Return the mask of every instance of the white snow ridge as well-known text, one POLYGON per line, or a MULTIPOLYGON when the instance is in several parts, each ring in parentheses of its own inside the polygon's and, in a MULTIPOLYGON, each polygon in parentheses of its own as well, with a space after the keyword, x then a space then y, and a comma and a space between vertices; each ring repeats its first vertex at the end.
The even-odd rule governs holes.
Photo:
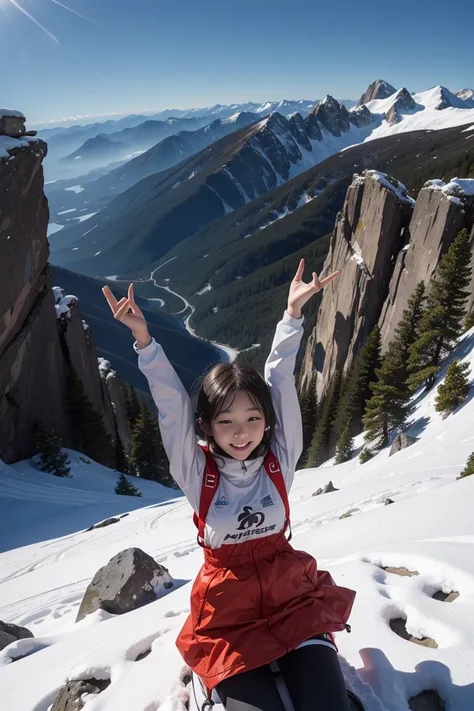
MULTIPOLYGON (((66 680, 95 679, 112 682, 101 693, 84 698, 86 711, 182 711, 195 708, 185 681, 187 671, 175 646, 176 636, 188 612, 191 583, 202 561, 189 504, 174 491, 142 479, 137 482, 144 498, 118 496, 113 493, 118 474, 70 450, 72 477, 61 479, 39 471, 31 461, 0 465, 0 620, 28 627, 35 637, 14 642, 0 652, 1 711, 48 711, 66 680), (121 550, 132 546, 141 548, 166 567, 177 584, 160 599, 132 612, 116 616, 100 610, 75 624, 79 604, 95 572, 121 550), (130 515, 107 527, 85 532, 91 524, 128 511, 130 515)), ((336 635, 347 684, 362 697, 367 711, 409 711, 408 700, 426 690, 435 690, 446 704, 446 711, 473 711, 474 702, 474 476, 457 479, 474 447, 474 388, 463 405, 444 421, 435 411, 436 386, 417 401, 409 432, 419 441, 389 458, 387 449, 362 466, 357 458, 336 467, 330 462, 317 469, 299 471, 291 493, 293 545, 316 556, 320 567, 328 569, 338 583, 358 591, 351 621, 352 633, 336 635), (311 495, 331 479, 337 491, 315 497, 311 495)), ((455 356, 469 363, 474 374, 474 328, 463 337, 455 356)))

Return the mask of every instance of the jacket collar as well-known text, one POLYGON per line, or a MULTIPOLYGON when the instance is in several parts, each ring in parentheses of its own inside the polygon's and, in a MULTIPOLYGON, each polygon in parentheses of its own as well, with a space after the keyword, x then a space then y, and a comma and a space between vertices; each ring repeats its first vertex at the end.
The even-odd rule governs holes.
POLYGON ((230 457, 226 457, 213 453, 214 458, 216 462, 219 471, 222 476, 235 486, 245 487, 255 478, 263 464, 264 456, 253 459, 243 461, 239 461, 230 457))

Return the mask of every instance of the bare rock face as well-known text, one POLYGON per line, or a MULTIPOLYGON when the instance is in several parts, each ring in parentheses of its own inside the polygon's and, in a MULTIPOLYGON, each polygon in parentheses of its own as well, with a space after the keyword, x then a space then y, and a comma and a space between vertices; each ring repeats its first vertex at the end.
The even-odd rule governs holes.
POLYGON ((167 569, 163 566, 155 562, 153 558, 143 551, 137 548, 131 548, 123 551, 112 558, 107 565, 99 569, 87 589, 79 609, 76 622, 97 610, 102 609, 112 614, 122 614, 138 608, 156 600, 160 591, 173 587, 174 583, 167 569))
POLYGON ((104 359, 98 358, 101 383, 103 404, 106 415, 106 419, 114 429, 113 439, 119 438, 125 453, 128 454, 130 450, 131 437, 126 414, 125 405, 120 385, 120 380, 116 371, 112 369, 110 362, 104 359))
POLYGON ((336 369, 347 371, 358 351, 377 322, 388 291, 394 260, 402 245, 402 230, 410 222, 413 201, 406 194, 406 189, 398 182, 375 171, 366 171, 363 176, 355 176, 348 190, 343 208, 338 217, 331 241, 329 253, 324 266, 323 275, 340 269, 342 275, 324 289, 315 330, 309 339, 302 367, 304 382, 314 369, 318 372, 318 395, 322 394, 336 369))
POLYGON ((411 95, 406 88, 403 88, 397 92, 396 98, 393 104, 389 110, 385 115, 385 119, 390 126, 400 122, 403 112, 414 109, 416 107, 416 103, 411 95))
POLYGON ((365 93, 361 97, 357 105, 357 107, 361 106, 373 100, 380 99, 384 99, 394 94, 396 90, 393 86, 382 80, 376 80, 370 85, 365 93))
POLYGON ((364 105, 363 105, 349 112, 349 119, 352 124, 358 127, 362 127, 372 124, 373 116, 369 109, 364 105))
POLYGON ((111 683, 109 679, 103 680, 90 679, 86 680, 69 681, 60 691, 50 711, 81 711, 85 706, 87 697, 98 694, 105 690, 111 683))
POLYGON ((407 235, 408 243, 402 251, 398 254, 391 279, 387 298, 383 307, 379 322, 384 350, 392 338, 397 324, 401 317, 409 299, 419 281, 423 280, 427 284, 432 277, 442 256, 447 250, 457 234, 462 227, 472 225, 472 204, 474 198, 468 196, 464 198, 450 194, 451 188, 440 181, 430 181, 419 193, 407 235))
POLYGON ((31 631, 24 627, 0 621, 0 651, 13 642, 19 639, 33 638, 34 636, 31 631))
POLYGON ((315 116, 319 124, 328 132, 334 136, 340 136, 350 130, 349 113, 344 105, 340 105, 332 96, 327 96, 319 102, 311 113, 315 116))
POLYGON ((67 420, 64 416, 63 396, 65 385, 65 374, 50 283, 50 274, 47 262, 49 251, 46 234, 49 215, 47 202, 43 192, 42 160, 46 154, 46 145, 41 141, 33 141, 28 146, 12 150, 9 159, 0 159, 0 433, 0 457, 9 463, 33 454, 32 430, 35 423, 41 421, 62 436, 65 444, 69 444, 67 420))

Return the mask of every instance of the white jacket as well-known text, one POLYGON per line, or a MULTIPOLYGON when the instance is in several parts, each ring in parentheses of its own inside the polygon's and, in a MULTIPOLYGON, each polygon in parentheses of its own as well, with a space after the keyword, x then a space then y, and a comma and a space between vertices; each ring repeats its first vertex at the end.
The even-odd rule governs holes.
MULTIPOLYGON (((263 467, 263 457, 241 462, 232 458, 217 457, 216 461, 220 474, 220 481, 206 520, 205 544, 213 548, 246 540, 249 536, 256 537, 271 535, 283 529, 285 521, 284 503, 263 467)), ((154 340, 143 349, 135 349, 139 355, 138 366, 146 377, 159 413, 159 425, 164 447, 170 462, 170 472, 183 491, 195 512, 199 513, 201 487, 205 465, 205 456, 197 442, 195 431, 195 417, 188 394, 160 345, 154 340)), ((270 389, 276 420, 276 426, 271 447, 280 464, 287 491, 291 489, 296 465, 302 451, 302 425, 300 408, 294 381, 295 362, 303 331, 303 319, 295 319, 286 313, 277 325, 270 354, 265 365, 264 377, 270 389)))

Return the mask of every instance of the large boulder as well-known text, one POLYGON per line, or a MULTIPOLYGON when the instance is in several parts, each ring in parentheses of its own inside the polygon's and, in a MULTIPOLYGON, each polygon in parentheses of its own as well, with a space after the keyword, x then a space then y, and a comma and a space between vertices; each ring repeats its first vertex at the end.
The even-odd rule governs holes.
POLYGON ((34 636, 31 631, 24 627, 0 621, 0 651, 13 642, 19 639, 33 638, 34 636))
POLYGON ((324 392, 336 369, 347 371, 358 351, 377 322, 388 291, 394 260, 403 243, 403 230, 411 219, 413 200, 407 196, 405 187, 393 179, 375 171, 366 171, 363 176, 355 175, 347 193, 342 211, 338 216, 323 271, 323 276, 339 269, 341 275, 324 289, 315 329, 309 338, 302 366, 303 382, 307 382, 314 369, 318 372, 317 387, 319 397, 324 392))
POLYGON ((318 496, 324 494, 333 492, 338 491, 338 489, 334 487, 332 481, 330 481, 322 488, 320 488, 315 491, 312 496, 318 496))
POLYGON ((105 680, 89 679, 85 680, 69 681, 60 691, 53 704, 50 711, 81 711, 84 707, 89 696, 98 694, 105 690, 111 684, 110 680, 105 680))
POLYGON ((98 609, 102 609, 112 614, 122 614, 136 609, 156 600, 165 590, 173 587, 174 583, 167 569, 158 563, 149 555, 140 549, 136 548, 130 548, 121 552, 112 558, 107 565, 99 569, 87 589, 77 615, 76 622, 81 620, 98 609))
POLYGON ((390 456, 402 450, 411 446, 417 442, 417 438, 411 436, 405 433, 399 433, 395 438, 392 444, 389 455, 390 456))

